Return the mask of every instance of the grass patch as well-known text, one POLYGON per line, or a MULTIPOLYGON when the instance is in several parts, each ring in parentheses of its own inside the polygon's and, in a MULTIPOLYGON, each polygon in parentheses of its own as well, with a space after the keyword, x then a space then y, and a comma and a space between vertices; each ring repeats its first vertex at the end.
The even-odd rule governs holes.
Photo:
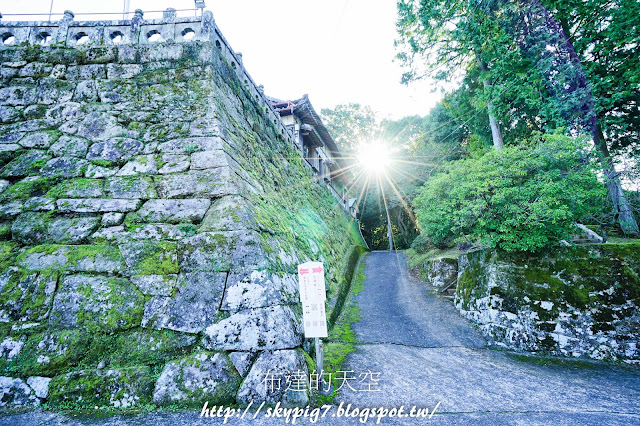
POLYGON ((517 361, 534 365, 545 367, 555 367, 579 369, 599 370, 603 368, 609 368, 613 366, 630 369, 633 369, 626 364, 620 363, 611 364, 595 360, 552 357, 529 355, 524 355, 512 353, 505 353, 508 357, 517 361))
POLYGON ((445 249, 447 250, 433 249, 424 253, 416 251, 415 249, 406 249, 404 252, 408 259, 408 263, 411 269, 422 266, 426 262, 438 259, 446 258, 453 259, 457 259, 462 254, 468 253, 465 251, 461 251, 456 248, 445 249))
MULTIPOLYGON (((327 340, 324 345, 324 350, 323 367, 325 372, 332 373, 332 384, 334 389, 340 385, 339 380, 335 379, 335 373, 341 370, 345 360, 348 355, 355 351, 355 346, 358 342, 355 334, 352 329, 351 325, 360 320, 361 316, 360 310, 352 299, 364 289, 364 282, 366 278, 364 271, 365 267, 365 260, 368 253, 366 253, 361 256, 354 276, 351 283, 351 287, 345 300, 345 304, 341 313, 338 318, 329 331, 327 340)), ((317 395, 316 399, 317 405, 332 404, 337 394, 336 390, 328 395, 317 395)))

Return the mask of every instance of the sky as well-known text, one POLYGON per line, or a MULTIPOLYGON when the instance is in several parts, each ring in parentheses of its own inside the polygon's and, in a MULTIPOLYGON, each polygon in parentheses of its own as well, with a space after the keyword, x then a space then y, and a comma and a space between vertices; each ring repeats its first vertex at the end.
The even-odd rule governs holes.
MULTIPOLYGON (((265 94, 285 100, 294 100, 307 93, 316 110, 333 107, 338 104, 353 102, 371 106, 383 118, 399 118, 409 115, 426 115, 439 99, 439 95, 432 92, 430 82, 411 83, 408 87, 400 83, 402 69, 399 63, 394 63, 395 50, 393 43, 395 38, 396 0, 206 0, 206 10, 212 11, 217 24, 235 51, 242 52, 244 65, 256 82, 265 85, 265 94)), ((68 9, 76 14, 75 20, 121 19, 121 15, 103 16, 79 15, 83 13, 123 12, 124 0, 97 2, 82 0, 53 0, 53 13, 60 13, 68 9)), ((46 19, 51 6, 51 0, 0 0, 0 13, 4 14, 3 21, 46 19), (6 16, 11 13, 44 13, 46 16, 6 16)), ((179 9, 193 9, 194 0, 130 0, 130 10, 141 9, 146 12, 144 17, 151 19, 160 17, 161 13, 149 13, 172 7, 179 9)), ((192 11, 178 12, 179 16, 192 15, 192 11)))

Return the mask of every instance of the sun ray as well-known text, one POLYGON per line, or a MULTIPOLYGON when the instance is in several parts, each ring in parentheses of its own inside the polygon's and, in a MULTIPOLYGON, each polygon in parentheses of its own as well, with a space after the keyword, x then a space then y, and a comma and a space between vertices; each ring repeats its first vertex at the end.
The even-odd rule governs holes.
POLYGON ((398 197, 398 198, 404 209, 408 214, 410 219, 415 227, 417 224, 414 213, 406 201, 404 196, 400 192, 401 190, 385 172, 384 176, 388 182, 392 189, 398 197))
POLYGON ((393 250, 394 245, 393 240, 393 234, 391 226, 390 215, 388 205, 386 199, 385 193, 380 182, 380 176, 377 176, 379 185, 381 189, 381 193, 383 201, 387 219, 387 233, 389 242, 390 250, 393 250))
MULTIPOLYGON (((350 185, 347 186, 347 195, 349 192, 364 175, 365 175, 363 171, 360 171, 353 180, 350 185)), ((340 202, 338 202, 334 207, 334 208, 340 205, 340 202)))

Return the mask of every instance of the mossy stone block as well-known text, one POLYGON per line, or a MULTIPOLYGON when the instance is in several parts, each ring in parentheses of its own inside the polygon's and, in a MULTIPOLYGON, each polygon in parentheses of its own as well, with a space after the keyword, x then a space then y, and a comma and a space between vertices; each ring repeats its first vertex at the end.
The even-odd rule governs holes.
POLYGON ((74 275, 65 277, 56 293, 48 323, 55 328, 71 328, 80 327, 85 328, 89 331, 104 330, 119 330, 131 328, 140 325, 143 313, 144 297, 130 281, 119 278, 99 276, 74 275))
POLYGON ((121 369, 106 369, 82 370, 71 372, 54 377, 49 385, 49 395, 48 400, 53 407, 72 407, 78 409, 92 409, 96 406, 108 406, 124 409, 144 405, 150 402, 153 389, 153 382, 149 367, 132 367, 121 369))

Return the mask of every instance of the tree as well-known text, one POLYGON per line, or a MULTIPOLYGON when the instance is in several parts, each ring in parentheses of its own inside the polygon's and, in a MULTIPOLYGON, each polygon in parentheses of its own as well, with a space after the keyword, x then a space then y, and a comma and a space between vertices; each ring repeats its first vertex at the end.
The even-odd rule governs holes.
MULTIPOLYGON (((614 166, 597 113, 597 104, 592 96, 591 87, 580 60, 571 43, 547 9, 538 0, 509 2, 502 0, 452 1, 436 0, 416 2, 407 0, 399 3, 399 22, 400 44, 407 48, 399 56, 413 67, 406 78, 417 78, 414 70, 416 57, 428 60, 430 68, 457 66, 466 70, 466 78, 473 77, 483 82, 485 96, 484 101, 488 113, 495 147, 499 147, 499 129, 495 123, 500 120, 506 125, 502 127, 524 133, 539 130, 551 131, 562 126, 571 131, 588 131, 599 149, 607 186, 621 227, 627 234, 638 234, 638 228, 614 166), (468 64, 473 57, 477 63, 476 69, 468 64), (500 87, 500 93, 495 93, 495 86, 500 87)), ((627 17, 636 15, 638 3, 627 8, 627 17)), ((453 71, 436 75, 443 79, 453 71)), ((630 43, 628 47, 637 49, 637 43, 630 43)), ((560 2, 555 2, 558 8, 562 7, 560 2)), ((621 116, 620 111, 611 117, 621 116)), ((629 86, 637 88, 637 82, 629 86)), ((619 0, 620 4, 630 2, 619 0)))
POLYGON ((403 248, 409 245, 417 233, 417 229, 410 206, 410 201, 419 187, 425 180, 424 158, 415 158, 411 155, 421 146, 426 124, 425 117, 415 116, 394 120, 388 119, 380 120, 370 107, 357 104, 337 105, 333 110, 329 109, 322 109, 323 121, 345 155, 353 159, 357 156, 359 144, 374 141, 380 141, 389 147, 393 158, 392 166, 382 175, 368 175, 353 161, 353 191, 359 195, 360 217, 363 228, 363 233, 370 247, 374 249, 386 249, 388 242, 386 235, 387 229, 387 210, 392 222, 392 229, 396 247, 403 248))
POLYGON ((363 106, 357 103, 350 103, 337 105, 334 109, 322 109, 321 112, 323 122, 333 137, 341 152, 346 156, 352 156, 356 155, 359 144, 370 141, 376 138, 380 131, 379 121, 374 111, 368 106, 363 106))
POLYGON ((461 70, 469 70, 474 64, 481 73, 480 80, 483 86, 484 103, 491 131, 493 144, 496 149, 502 149, 504 142, 499 123, 494 111, 492 98, 493 86, 488 75, 490 57, 501 57, 491 52, 501 45, 494 40, 501 36, 500 29, 492 22, 485 19, 478 19, 480 1, 451 1, 429 0, 421 1, 403 0, 398 3, 399 17, 397 26, 400 38, 395 44, 405 49, 397 55, 411 69, 403 75, 403 81, 406 82, 430 75, 442 80, 450 80, 461 70), (420 71, 420 65, 427 63, 427 72, 420 71))
MULTIPOLYGON (((604 175, 617 220, 625 234, 637 235, 640 231, 612 160, 602 129, 592 91, 593 85, 589 82, 582 63, 574 48, 573 44, 561 28, 558 22, 538 0, 526 2, 515 2, 503 7, 506 26, 514 36, 523 51, 536 59, 536 64, 543 64, 546 84, 566 124, 579 131, 584 129, 591 135, 593 142, 598 149, 604 175)), ((505 3, 499 0, 498 4, 505 3)), ((637 6, 635 11, 640 11, 637 6)))
POLYGON ((630 157, 640 153, 640 72, 637 59, 640 55, 640 31, 637 26, 628 24, 635 21, 640 14, 640 3, 634 0, 572 0, 566 1, 546 0, 542 2, 553 12, 565 35, 571 39, 589 81, 594 100, 594 116, 592 126, 595 141, 600 149, 604 169, 611 198, 623 230, 629 234, 638 234, 639 230, 633 214, 633 207, 620 183, 620 174, 624 172, 615 170, 616 156, 630 157))
POLYGON ((588 149, 584 139, 574 139, 558 134, 544 134, 538 133, 530 140, 514 146, 510 146, 501 151, 491 151, 480 157, 451 162, 438 174, 426 182, 415 202, 418 223, 423 234, 436 246, 445 247, 454 242, 470 241, 509 251, 536 251, 556 244, 561 240, 569 239, 577 221, 598 213, 602 205, 593 202, 607 193, 598 183, 593 163, 584 163, 588 149))
POLYGON ((543 0, 542 2, 551 12, 560 25, 565 35, 571 40, 576 52, 580 59, 590 83, 595 103, 594 107, 597 116, 599 129, 611 154, 625 153, 630 155, 640 153, 640 91, 640 69, 637 58, 640 57, 640 30, 637 26, 628 24, 635 21, 640 14, 640 3, 634 0, 543 0))

